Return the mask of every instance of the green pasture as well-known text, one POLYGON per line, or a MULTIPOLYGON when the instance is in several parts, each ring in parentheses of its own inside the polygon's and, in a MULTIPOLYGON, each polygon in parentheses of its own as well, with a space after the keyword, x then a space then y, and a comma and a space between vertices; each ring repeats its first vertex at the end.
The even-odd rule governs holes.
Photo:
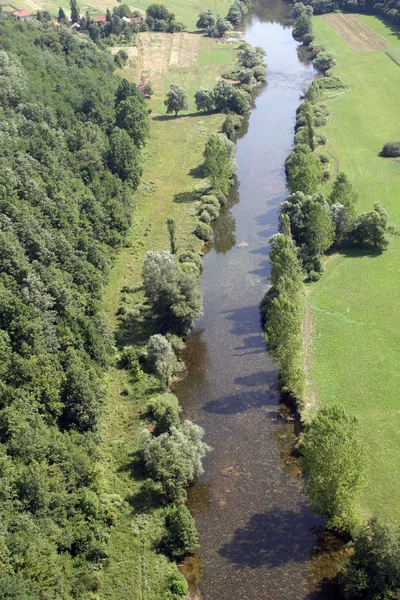
MULTIPOLYGON (((367 484, 360 500, 360 507, 365 518, 374 514, 400 521, 400 405, 399 400, 400 378, 400 238, 395 236, 388 250, 380 254, 354 251, 329 257, 323 278, 308 289, 312 315, 311 358, 311 381, 318 403, 340 402, 359 417, 364 438, 370 449, 370 464, 367 484)), ((359 195, 359 212, 372 209, 374 202, 379 201, 388 212, 393 223, 400 229, 400 164, 394 160, 380 157, 379 153, 385 141, 400 138, 400 68, 384 51, 354 52, 337 34, 328 22, 320 17, 313 19, 316 41, 337 56, 337 66, 334 70, 350 88, 345 93, 326 102, 333 110, 328 125, 320 130, 328 139, 323 151, 338 158, 340 167, 350 178, 359 195)), ((400 47, 400 39, 392 28, 373 16, 358 16, 362 22, 387 40, 394 47, 400 47)), ((334 178, 334 159, 330 167, 334 178)))

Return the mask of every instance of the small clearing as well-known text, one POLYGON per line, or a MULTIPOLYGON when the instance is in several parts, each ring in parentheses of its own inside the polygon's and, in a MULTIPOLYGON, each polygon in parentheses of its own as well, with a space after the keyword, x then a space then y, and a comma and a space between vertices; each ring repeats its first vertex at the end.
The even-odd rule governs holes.
POLYGON ((330 13, 323 17, 336 31, 345 42, 354 50, 360 52, 369 52, 382 50, 386 50, 390 47, 387 41, 372 31, 358 20, 354 15, 330 13))

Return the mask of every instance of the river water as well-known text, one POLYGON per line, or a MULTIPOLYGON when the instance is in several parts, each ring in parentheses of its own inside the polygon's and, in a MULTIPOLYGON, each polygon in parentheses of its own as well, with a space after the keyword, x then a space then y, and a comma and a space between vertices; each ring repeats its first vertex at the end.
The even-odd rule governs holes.
POLYGON ((268 83, 258 94, 246 129, 237 143, 238 185, 230 206, 216 223, 213 247, 205 258, 201 286, 204 292, 204 314, 188 343, 185 358, 189 374, 176 391, 182 403, 184 415, 202 426, 213 450, 205 462, 205 473, 189 492, 189 505, 196 519, 200 535, 200 552, 183 567, 192 587, 192 598, 208 600, 298 600, 314 597, 311 554, 316 542, 315 528, 321 523, 309 512, 301 490, 301 480, 296 463, 289 458, 288 450, 293 440, 293 428, 280 418, 276 367, 268 357, 260 329, 259 304, 267 288, 269 270, 268 239, 277 229, 277 208, 286 195, 284 161, 292 145, 296 109, 300 102, 300 95, 314 75, 311 65, 302 58, 299 46, 292 38, 290 20, 291 5, 278 0, 260 0, 244 26, 244 40, 262 47, 267 51, 268 83))

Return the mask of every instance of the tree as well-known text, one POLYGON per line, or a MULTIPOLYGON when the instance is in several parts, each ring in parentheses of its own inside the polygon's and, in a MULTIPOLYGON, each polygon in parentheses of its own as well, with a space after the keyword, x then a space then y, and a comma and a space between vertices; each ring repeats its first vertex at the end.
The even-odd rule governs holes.
POLYGON ((389 217, 387 213, 382 207, 378 201, 374 205, 374 210, 358 215, 354 221, 352 229, 349 236, 350 241, 356 245, 367 248, 375 248, 385 250, 389 244, 389 236, 393 231, 393 227, 389 223, 389 217))
POLYGON ((140 154, 135 144, 127 132, 117 127, 115 127, 110 137, 109 165, 113 173, 115 173, 120 177, 122 181, 128 181, 135 190, 139 182, 142 171, 140 164, 140 154))
POLYGON ((175 364, 176 364, 176 357, 171 345, 163 335, 159 334, 151 336, 146 346, 148 361, 150 364, 152 369, 167 388, 170 386, 175 364))
POLYGON ((183 110, 188 110, 188 100, 186 91, 180 86, 176 84, 171 84, 170 89, 164 102, 167 108, 167 114, 174 113, 176 117, 178 113, 183 110))
POLYGON ((312 23, 311 18, 308 14, 302 13, 296 20, 294 24, 292 34, 295 39, 300 40, 307 35, 311 34, 312 30, 312 23))
POLYGON ((322 256, 326 250, 330 248, 334 240, 334 230, 328 205, 326 203, 314 202, 310 206, 304 235, 307 246, 311 254, 322 256))
POLYGON ((205 455, 210 451, 210 447, 203 441, 204 431, 198 426, 189 421, 184 421, 180 429, 172 426, 170 431, 154 437, 146 430, 142 433, 141 446, 145 467, 151 477, 162 484, 165 493, 169 501, 182 501, 185 497, 185 487, 197 477, 203 473, 202 461, 205 455))
POLYGON ((170 248, 171 254, 175 255, 177 251, 176 230, 176 226, 175 219, 171 217, 167 217, 167 225, 170 241, 170 248))
POLYGON ((114 61, 116 65, 120 68, 123 68, 126 64, 128 60, 129 57, 126 51, 120 48, 114 57, 114 61))
POLYGON ((318 188, 320 181, 321 167, 321 163, 318 157, 311 150, 308 146, 304 145, 300 148, 296 145, 296 149, 289 154, 285 162, 285 167, 288 185, 291 192, 301 191, 306 194, 314 194, 318 188))
POLYGON ((216 18, 212 10, 207 10, 209 11, 203 11, 199 13, 198 20, 195 26, 199 29, 203 29, 212 28, 215 26, 216 18))
POLYGON ((213 91, 214 101, 217 112, 227 112, 231 111, 241 115, 245 115, 249 108, 249 103, 245 94, 221 78, 216 85, 213 91))
POLYGON ((347 414, 344 408, 338 405, 332 405, 321 408, 310 424, 306 426, 302 447, 302 465, 306 476, 305 491, 310 501, 312 507, 317 513, 328 517, 327 526, 342 531, 349 531, 355 523, 355 502, 357 494, 363 485, 366 466, 366 448, 361 440, 357 419, 347 414))
POLYGON ((213 189, 222 191, 225 195, 228 191, 235 167, 233 156, 234 156, 235 147, 233 143, 229 141, 224 134, 211 134, 205 145, 204 156, 204 173, 210 179, 213 189))
POLYGON ((77 0, 70 0, 71 20, 72 23, 76 23, 79 21, 80 17, 80 12, 77 0))
POLYGON ((398 526, 381 523, 374 517, 363 527, 359 529, 354 538, 353 546, 354 550, 345 568, 344 574, 340 577, 340 584, 346 599, 351 600, 355 599, 376 600, 388 600, 396 597, 397 590, 400 586, 400 531, 398 526))
POLYGON ((215 108, 214 101, 214 96, 212 90, 204 88, 200 88, 195 94, 195 101, 197 110, 201 110, 205 112, 211 112, 215 108))
POLYGON ((168 393, 163 394, 160 394, 150 400, 147 406, 147 416, 155 422, 154 435, 159 435, 171 431, 171 427, 180 427, 180 413, 181 409, 177 398, 174 394, 168 393))
POLYGON ((149 134, 149 125, 147 109, 143 97, 137 87, 135 85, 134 92, 125 99, 117 103, 115 115, 116 115, 116 124, 118 128, 126 130, 129 135, 137 146, 139 147, 143 146, 149 134))
POLYGON ((148 81, 147 81, 143 87, 143 93, 145 97, 149 97, 153 95, 154 93, 150 80, 148 81))
POLYGON ((58 12, 58 16, 57 19, 60 24, 67 24, 68 22, 68 20, 64 11, 62 7, 60 7, 58 12))
POLYGON ((195 522, 188 508, 184 504, 171 509, 168 513, 165 521, 168 534, 164 542, 170 555, 175 558, 179 558, 194 552, 198 546, 199 537, 195 522))
POLYGON ((399 157, 400 155, 400 141, 392 141, 385 143, 381 152, 381 156, 386 157, 399 157))
POLYGON ((199 318, 202 312, 202 304, 201 293, 197 288, 197 278, 192 274, 184 272, 181 268, 175 256, 167 252, 148 252, 143 262, 142 277, 146 296, 152 306, 154 311, 160 318, 165 328, 180 333, 187 333, 193 328, 195 320, 199 318))
POLYGON ((319 52, 315 58, 312 63, 313 67, 319 72, 323 73, 325 75, 328 70, 336 65, 336 60, 333 54, 334 53, 322 51, 324 52, 319 52))
POLYGON ((345 206, 349 216, 355 216, 355 208, 358 198, 357 194, 348 178, 344 172, 340 172, 335 179, 329 199, 331 205, 338 203, 345 206))

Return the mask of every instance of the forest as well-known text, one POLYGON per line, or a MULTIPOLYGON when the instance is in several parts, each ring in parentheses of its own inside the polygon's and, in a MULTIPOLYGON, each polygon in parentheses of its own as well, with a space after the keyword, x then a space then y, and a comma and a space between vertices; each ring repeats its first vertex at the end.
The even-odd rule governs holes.
POLYGON ((131 223, 132 195, 141 177, 140 150, 148 135, 148 117, 144 101, 136 86, 115 77, 113 56, 102 51, 88 39, 34 20, 22 24, 3 14, 0 18, 0 104, 1 108, 0 183, 1 226, 0 237, 1 352, 0 473, 1 556, 0 597, 33 600, 47 598, 85 598, 98 587, 97 567, 107 558, 109 533, 120 498, 101 493, 101 469, 98 452, 98 425, 104 405, 104 373, 113 354, 113 339, 103 319, 100 296, 113 259, 131 223))

